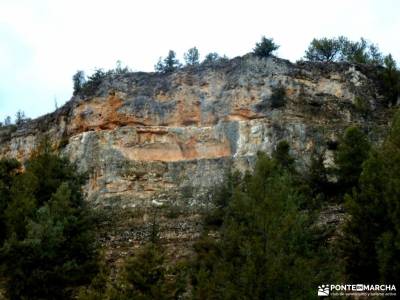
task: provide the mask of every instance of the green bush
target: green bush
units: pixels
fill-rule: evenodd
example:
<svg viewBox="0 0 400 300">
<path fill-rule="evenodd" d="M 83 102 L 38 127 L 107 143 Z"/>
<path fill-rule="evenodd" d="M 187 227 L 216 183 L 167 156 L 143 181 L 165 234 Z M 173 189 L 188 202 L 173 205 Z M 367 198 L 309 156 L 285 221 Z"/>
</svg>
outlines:
<svg viewBox="0 0 400 300">
<path fill-rule="evenodd" d="M 108 74 L 101 69 L 96 69 L 96 70 L 92 75 L 88 77 L 87 81 L 83 84 L 80 90 L 80 93 L 85 96 L 90 96 L 94 95 L 97 91 L 100 85 L 106 77 L 107 75 Z"/>
<path fill-rule="evenodd" d="M 253 52 L 257 57 L 262 58 L 270 57 L 274 51 L 276 51 L 279 47 L 279 46 L 275 44 L 272 38 L 270 39 L 269 39 L 264 36 L 263 35 L 260 42 L 256 44 L 255 49 L 254 47 Z"/>
<path fill-rule="evenodd" d="M 330 62 L 339 61 L 343 61 L 355 63 L 360 63 L 376 65 L 383 65 L 383 59 L 382 54 L 375 44 L 368 43 L 365 39 L 361 38 L 360 41 L 351 41 L 342 35 L 337 38 L 327 38 L 313 39 L 305 53 L 305 58 L 310 61 Z"/>
</svg>

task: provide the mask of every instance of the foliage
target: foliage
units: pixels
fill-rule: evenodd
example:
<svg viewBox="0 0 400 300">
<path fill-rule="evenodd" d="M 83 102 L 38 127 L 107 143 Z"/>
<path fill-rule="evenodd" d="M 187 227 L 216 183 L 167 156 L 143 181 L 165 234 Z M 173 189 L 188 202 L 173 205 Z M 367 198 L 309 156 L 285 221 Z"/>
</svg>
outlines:
<svg viewBox="0 0 400 300">
<path fill-rule="evenodd" d="M 260 42 L 258 42 L 253 50 L 253 52 L 257 57 L 262 58 L 270 57 L 274 51 L 276 51 L 279 47 L 279 46 L 275 44 L 272 38 L 270 39 L 269 39 L 264 36 L 263 35 Z"/>
<path fill-rule="evenodd" d="M 125 267 L 125 273 L 123 276 L 124 285 L 120 286 L 116 293 L 119 296 L 114 298 L 115 299 L 165 299 L 176 299 L 181 290 L 177 289 L 172 282 L 168 282 L 167 276 L 168 271 L 164 264 L 165 262 L 165 255 L 161 247 L 151 243 L 138 251 L 135 256 L 127 260 Z"/>
<path fill-rule="evenodd" d="M 128 66 L 123 67 L 122 65 L 122 61 L 121 60 L 117 60 L 115 69 L 110 71 L 109 72 L 109 73 L 113 73 L 117 75 L 121 75 L 128 74 L 130 71 L 128 67 Z"/>
<path fill-rule="evenodd" d="M 5 217 L 4 213 L 8 205 L 11 201 L 11 189 L 13 184 L 13 180 L 17 173 L 20 167 L 20 163 L 14 159 L 2 159 L 0 162 L 0 245 L 2 245 L 6 236 L 6 226 Z"/>
<path fill-rule="evenodd" d="M 221 58 L 218 53 L 214 52 L 210 52 L 212 53 L 208 53 L 205 57 L 203 61 L 203 64 L 213 64 L 215 63 Z"/>
<path fill-rule="evenodd" d="M 328 62 L 336 60 L 340 49 L 340 45 L 336 39 L 330 39 L 326 38 L 316 39 L 314 38 L 311 42 L 305 54 L 305 59 L 312 61 L 324 61 Z"/>
<path fill-rule="evenodd" d="M 16 124 L 17 126 L 21 125 L 26 122 L 26 117 L 24 112 L 20 110 L 16 113 L 15 125 Z"/>
<path fill-rule="evenodd" d="M 187 284 L 185 270 L 185 266 L 180 264 L 175 267 L 167 266 L 166 261 L 165 249 L 159 244 L 149 243 L 136 250 L 133 256 L 127 258 L 124 264 L 123 270 L 114 281 L 110 281 L 105 267 L 94 279 L 90 287 L 82 289 L 79 294 L 78 299 L 83 300 L 96 300 L 100 299 L 115 300 L 125 300 L 136 299 L 140 300 L 165 299 L 178 299 L 180 295 L 184 292 Z"/>
<path fill-rule="evenodd" d="M 272 156 L 274 160 L 281 168 L 293 171 L 294 169 L 294 158 L 290 155 L 289 150 L 290 152 L 290 146 L 288 142 L 284 140 L 280 141 L 279 141 L 274 152 Z"/>
<path fill-rule="evenodd" d="M 11 123 L 11 117 L 9 116 L 7 116 L 4 121 L 4 126 L 8 126 L 11 125 L 12 121 Z"/>
<path fill-rule="evenodd" d="M 383 65 L 383 57 L 376 45 L 368 42 L 362 38 L 358 41 L 349 41 L 346 37 L 340 36 L 337 38 L 327 38 L 313 39 L 305 53 L 305 58 L 310 61 L 332 62 L 335 61 L 343 61 L 355 63 L 360 63 L 376 65 Z"/>
<path fill-rule="evenodd" d="M 386 97 L 387 103 L 390 105 L 395 105 L 397 102 L 400 95 L 400 72 L 397 68 L 396 63 L 391 54 L 385 57 L 384 62 L 385 67 L 382 72 L 381 76 L 384 88 L 384 92 Z"/>
<path fill-rule="evenodd" d="M 335 161 L 338 168 L 337 172 L 338 174 L 338 187 L 344 192 L 349 192 L 354 187 L 358 187 L 358 179 L 362 170 L 362 164 L 368 157 L 370 148 L 370 144 L 365 134 L 357 127 L 349 127 L 345 132 L 339 143 L 338 149 L 335 155 Z"/>
<path fill-rule="evenodd" d="M 342 254 L 345 259 L 345 270 L 347 275 L 352 282 L 374 282 L 378 283 L 395 282 L 400 282 L 400 246 L 398 242 L 400 238 L 400 119 L 400 113 L 396 114 L 390 133 L 383 145 L 372 151 L 363 165 L 363 169 L 360 178 L 360 190 L 354 190 L 352 194 L 346 196 L 346 205 L 350 218 L 344 230 L 344 234 L 341 244 Z"/>
<path fill-rule="evenodd" d="M 77 95 L 82 89 L 86 81 L 86 79 L 84 71 L 80 70 L 78 70 L 73 76 L 72 78 L 73 82 L 73 95 Z"/>
<path fill-rule="evenodd" d="M 357 112 L 361 114 L 363 116 L 367 116 L 367 115 L 370 110 L 370 106 L 368 100 L 362 97 L 356 96 L 354 100 L 354 106 Z"/>
<path fill-rule="evenodd" d="M 16 172 L 17 162 L 2 161 L 1 189 L 7 191 L 6 204 L 2 203 L 2 209 L 1 214 L 5 224 L 4 242 L 0 250 L 1 262 L 1 274 L 6 280 L 7 293 L 10 299 L 66 299 L 71 296 L 72 288 L 86 283 L 95 275 L 97 268 L 97 253 L 90 214 L 83 201 L 81 189 L 84 179 L 67 160 L 59 157 L 51 152 L 48 142 L 45 142 L 27 163 L 25 172 L 21 173 Z"/>
<path fill-rule="evenodd" d="M 310 188 L 311 195 L 314 199 L 323 200 L 327 200 L 331 196 L 335 194 L 335 190 L 334 185 L 328 178 L 331 172 L 329 168 L 324 165 L 324 153 L 313 152 L 310 161 L 310 165 L 306 174 L 306 179 Z"/>
<path fill-rule="evenodd" d="M 199 52 L 197 48 L 195 47 L 191 48 L 184 54 L 184 59 L 187 65 L 190 66 L 194 66 L 199 65 Z"/>
<path fill-rule="evenodd" d="M 158 62 L 155 66 L 155 71 L 157 72 L 166 73 L 170 73 L 175 71 L 182 67 L 179 61 L 176 57 L 176 53 L 173 50 L 169 50 L 169 52 L 166 58 L 162 59 L 161 57 Z"/>
<path fill-rule="evenodd" d="M 272 159 L 260 152 L 253 174 L 246 174 L 233 189 L 227 189 L 224 202 L 227 203 L 220 231 L 220 240 L 216 241 L 205 235 L 195 246 L 197 257 L 193 264 L 192 281 L 195 299 L 308 299 L 314 295 L 318 283 L 333 280 L 337 270 L 329 256 L 329 250 L 315 243 L 317 234 L 313 226 L 313 218 L 312 214 L 299 208 L 308 200 L 298 184 L 297 173 L 289 167 L 294 161 L 288 157 L 289 150 L 286 143 L 282 143 Z"/>
<path fill-rule="evenodd" d="M 85 96 L 89 96 L 95 94 L 98 89 L 100 85 L 106 77 L 107 75 L 108 74 L 101 69 L 96 69 L 94 73 L 90 76 L 88 77 L 86 83 L 85 81 L 81 88 L 79 93 L 81 93 Z"/>
</svg>

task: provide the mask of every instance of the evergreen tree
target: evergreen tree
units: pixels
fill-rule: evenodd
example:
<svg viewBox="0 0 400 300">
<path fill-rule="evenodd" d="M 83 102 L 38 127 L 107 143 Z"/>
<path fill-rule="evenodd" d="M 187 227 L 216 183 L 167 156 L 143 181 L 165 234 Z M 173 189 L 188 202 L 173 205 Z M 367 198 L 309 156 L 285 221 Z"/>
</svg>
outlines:
<svg viewBox="0 0 400 300">
<path fill-rule="evenodd" d="M 221 58 L 218 53 L 214 52 L 210 53 L 208 53 L 205 57 L 203 61 L 204 64 L 214 64 L 220 60 Z"/>
<path fill-rule="evenodd" d="M 317 39 L 314 38 L 311 42 L 305 54 L 305 59 L 312 61 L 319 61 L 330 62 L 336 60 L 340 50 L 340 44 L 338 40 L 325 38 Z"/>
<path fill-rule="evenodd" d="M 73 95 L 77 95 L 82 89 L 86 81 L 85 75 L 84 71 L 80 70 L 78 70 L 73 76 L 72 78 L 73 82 Z"/>
<path fill-rule="evenodd" d="M 269 39 L 264 36 L 263 35 L 260 42 L 256 44 L 255 49 L 254 47 L 253 52 L 257 57 L 262 58 L 270 57 L 274 51 L 276 51 L 279 47 L 279 46 L 275 44 L 272 38 L 270 39 Z"/>
<path fill-rule="evenodd" d="M 198 49 L 195 47 L 191 48 L 184 54 L 184 59 L 187 65 L 190 66 L 194 66 L 199 65 L 200 60 L 199 59 L 200 56 L 199 53 Z"/>
<path fill-rule="evenodd" d="M 175 71 L 180 68 L 181 68 L 181 65 L 179 61 L 176 57 L 176 53 L 172 50 L 169 50 L 168 56 L 163 59 L 161 57 L 155 67 L 156 72 L 166 73 L 170 73 Z"/>
<path fill-rule="evenodd" d="M 241 183 L 236 186 L 224 215 L 219 241 L 213 241 L 206 237 L 197 244 L 197 259 L 194 263 L 192 281 L 195 299 L 308 299 L 315 294 L 315 287 L 319 282 L 332 281 L 336 270 L 329 255 L 329 251 L 315 243 L 316 234 L 313 228 L 313 216 L 299 207 L 305 202 L 306 195 L 302 193 L 297 184 L 297 174 L 289 168 L 287 163 L 292 161 L 288 156 L 288 148 L 282 143 L 281 151 L 274 155 L 275 159 L 271 159 L 260 152 L 253 174 L 245 176 Z"/>
<path fill-rule="evenodd" d="M 314 152 L 311 157 L 310 165 L 308 171 L 306 175 L 306 180 L 307 180 L 311 190 L 312 196 L 321 199 L 326 199 L 334 193 L 333 185 L 328 179 L 329 170 L 325 167 L 324 162 L 324 157 L 323 153 L 316 153 Z"/>
<path fill-rule="evenodd" d="M 184 268 L 179 264 L 177 270 L 166 266 L 165 249 L 159 244 L 150 243 L 138 249 L 134 255 L 125 261 L 124 271 L 113 286 L 107 290 L 105 299 L 116 300 L 128 300 L 133 299 L 144 300 L 161 299 L 159 300 L 177 299 L 185 289 L 186 285 L 183 274 Z"/>
<path fill-rule="evenodd" d="M 12 172 L 11 186 L 5 184 L 9 197 L 4 209 L 5 235 L 5 240 L 0 250 L 1 264 L 1 274 L 6 280 L 7 293 L 10 299 L 70 299 L 73 288 L 88 283 L 97 271 L 97 252 L 90 213 L 84 203 L 81 188 L 84 179 L 68 161 L 52 153 L 46 141 L 26 164 L 25 172 L 21 173 Z M 4 176 L 0 182 L 5 183 Z"/>
<path fill-rule="evenodd" d="M 382 79 L 384 87 L 384 92 L 386 96 L 388 105 L 394 105 L 397 103 L 400 93 L 400 72 L 397 68 L 396 63 L 391 54 L 385 57 L 384 62 L 385 69 L 382 72 Z"/>
<path fill-rule="evenodd" d="M 346 197 L 346 206 L 350 217 L 345 229 L 341 245 L 345 262 L 345 271 L 351 281 L 375 283 L 400 282 L 400 246 L 398 242 L 400 237 L 400 113 L 396 113 L 389 136 L 380 148 L 373 150 L 364 164 L 360 179 L 360 189 L 352 194 Z"/>
<path fill-rule="evenodd" d="M 6 228 L 5 215 L 5 211 L 12 199 L 11 196 L 11 190 L 13 183 L 13 181 L 20 167 L 20 163 L 14 159 L 2 159 L 0 162 L 0 248 L 3 243 L 6 236 Z"/>
<path fill-rule="evenodd" d="M 362 170 L 362 165 L 368 156 L 370 148 L 370 144 L 365 134 L 357 127 L 349 127 L 345 132 L 340 141 L 335 157 L 335 161 L 338 168 L 338 184 L 342 192 L 351 192 L 351 189 L 358 186 L 358 179 Z"/>
<path fill-rule="evenodd" d="M 11 117 L 9 116 L 7 116 L 4 121 L 4 126 L 8 126 L 11 125 L 12 121 L 11 122 Z"/>
<path fill-rule="evenodd" d="M 383 57 L 377 45 L 370 43 L 363 38 L 358 41 L 351 41 L 347 38 L 343 36 L 340 36 L 336 38 L 329 38 L 313 39 L 305 53 L 305 58 L 310 61 L 328 62 L 343 61 L 353 63 L 358 63 L 376 65 L 383 65 Z"/>
<path fill-rule="evenodd" d="M 16 114 L 15 124 L 18 126 L 23 124 L 25 123 L 27 119 L 24 112 L 21 110 L 19 110 Z"/>
<path fill-rule="evenodd" d="M 275 150 L 272 155 L 273 159 L 283 168 L 293 170 L 294 166 L 294 158 L 290 155 L 289 150 L 290 150 L 290 146 L 288 142 L 284 140 L 280 141 L 279 141 L 277 145 Z"/>
</svg>

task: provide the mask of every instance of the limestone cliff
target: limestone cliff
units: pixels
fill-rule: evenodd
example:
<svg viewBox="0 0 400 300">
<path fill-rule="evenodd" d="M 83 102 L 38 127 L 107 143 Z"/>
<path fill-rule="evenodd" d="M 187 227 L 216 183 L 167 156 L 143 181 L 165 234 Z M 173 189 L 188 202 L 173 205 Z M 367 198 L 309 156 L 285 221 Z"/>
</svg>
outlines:
<svg viewBox="0 0 400 300">
<path fill-rule="evenodd" d="M 232 165 L 241 170 L 251 167 L 258 150 L 271 152 L 279 140 L 285 139 L 291 143 L 293 154 L 302 157 L 299 167 L 307 163 L 307 159 L 312 151 L 325 148 L 328 143 L 335 141 L 345 128 L 351 124 L 359 124 L 374 139 L 378 139 L 387 122 L 386 111 L 383 107 L 379 84 L 375 81 L 376 70 L 371 67 L 341 63 L 322 64 L 306 62 L 295 64 L 276 58 L 260 59 L 247 55 L 220 64 L 186 68 L 171 74 L 145 73 L 114 74 L 105 78 L 91 96 L 76 95 L 63 107 L 52 113 L 22 125 L 14 133 L 4 128 L 0 134 L 0 156 L 11 156 L 22 160 L 28 157 L 42 135 L 47 134 L 62 153 L 78 163 L 80 170 L 90 173 L 86 189 L 89 201 L 97 206 L 113 206 L 124 207 L 147 206 L 151 201 L 164 202 L 178 201 L 182 192 L 188 194 L 187 201 L 195 205 L 199 195 L 221 180 L 227 166 Z M 278 105 L 274 93 L 279 89 L 283 90 Z M 333 157 L 331 151 L 326 151 L 326 163 Z"/>
</svg>

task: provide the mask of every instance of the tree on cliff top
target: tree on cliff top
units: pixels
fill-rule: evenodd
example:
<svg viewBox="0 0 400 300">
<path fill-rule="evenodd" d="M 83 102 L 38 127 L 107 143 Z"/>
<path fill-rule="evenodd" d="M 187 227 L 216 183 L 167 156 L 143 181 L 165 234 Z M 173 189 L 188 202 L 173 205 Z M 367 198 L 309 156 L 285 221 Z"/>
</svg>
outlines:
<svg viewBox="0 0 400 300">
<path fill-rule="evenodd" d="M 263 35 L 260 42 L 256 44 L 255 48 L 253 49 L 253 53 L 258 57 L 263 58 L 271 56 L 273 52 L 277 50 L 279 47 L 279 45 L 276 45 L 271 37 L 271 39 L 269 39 L 264 36 Z"/>
<path fill-rule="evenodd" d="M 358 41 L 352 41 L 342 35 L 336 38 L 327 38 L 313 39 L 305 53 L 305 58 L 310 61 L 330 62 L 341 61 L 356 63 L 360 63 L 376 65 L 383 65 L 383 59 L 382 54 L 377 46 L 377 45 L 370 43 L 363 38 Z"/>
<path fill-rule="evenodd" d="M 199 65 L 199 59 L 200 55 L 198 50 L 196 47 L 192 47 L 194 48 L 190 48 L 184 55 L 184 58 L 187 65 L 190 66 L 194 66 Z"/>
<path fill-rule="evenodd" d="M 79 93 L 82 89 L 86 81 L 86 79 L 84 71 L 80 70 L 78 70 L 73 76 L 72 78 L 73 82 L 73 95 L 75 95 Z"/>
<path fill-rule="evenodd" d="M 155 71 L 158 72 L 165 73 L 169 73 L 173 72 L 178 69 L 182 67 L 179 61 L 176 57 L 176 53 L 172 50 L 169 50 L 168 56 L 163 59 L 161 57 L 155 66 Z"/>
</svg>

